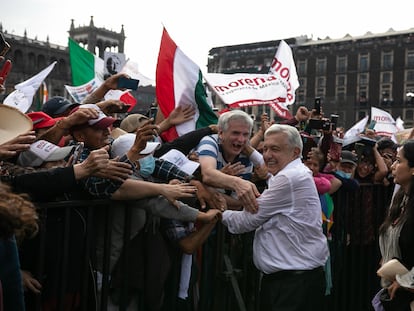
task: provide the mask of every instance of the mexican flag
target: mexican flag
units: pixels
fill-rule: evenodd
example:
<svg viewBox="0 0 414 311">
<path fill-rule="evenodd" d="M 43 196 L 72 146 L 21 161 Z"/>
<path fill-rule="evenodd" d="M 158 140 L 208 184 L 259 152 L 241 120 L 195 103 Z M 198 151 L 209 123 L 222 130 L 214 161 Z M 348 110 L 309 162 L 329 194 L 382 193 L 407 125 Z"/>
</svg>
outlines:
<svg viewBox="0 0 414 311">
<path fill-rule="evenodd" d="M 218 119 L 207 100 L 207 95 L 203 81 L 203 77 L 200 68 L 180 50 L 164 28 L 161 40 L 156 71 L 156 95 L 159 107 L 165 118 L 177 107 L 180 106 L 192 105 L 197 109 L 193 119 L 184 123 L 171 128 L 162 134 L 163 140 L 170 141 L 197 128 L 205 127 L 211 124 L 216 124 Z"/>
<path fill-rule="evenodd" d="M 86 50 L 80 46 L 77 42 L 70 38 L 68 43 L 69 49 L 70 62 L 72 74 L 72 86 L 78 86 L 86 84 L 96 78 L 101 81 L 103 81 L 104 63 L 102 59 Z"/>
</svg>

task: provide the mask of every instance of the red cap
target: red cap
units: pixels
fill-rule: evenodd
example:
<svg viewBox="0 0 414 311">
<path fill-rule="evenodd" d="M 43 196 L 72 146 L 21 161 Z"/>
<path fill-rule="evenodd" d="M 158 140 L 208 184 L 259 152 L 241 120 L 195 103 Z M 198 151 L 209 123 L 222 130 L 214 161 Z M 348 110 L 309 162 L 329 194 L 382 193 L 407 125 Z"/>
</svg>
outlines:
<svg viewBox="0 0 414 311">
<path fill-rule="evenodd" d="M 61 119 L 62 118 L 53 118 L 47 114 L 41 111 L 37 111 L 39 112 L 33 112 L 27 113 L 27 116 L 31 118 L 33 122 L 33 129 L 39 129 L 52 127 L 57 121 Z"/>
</svg>

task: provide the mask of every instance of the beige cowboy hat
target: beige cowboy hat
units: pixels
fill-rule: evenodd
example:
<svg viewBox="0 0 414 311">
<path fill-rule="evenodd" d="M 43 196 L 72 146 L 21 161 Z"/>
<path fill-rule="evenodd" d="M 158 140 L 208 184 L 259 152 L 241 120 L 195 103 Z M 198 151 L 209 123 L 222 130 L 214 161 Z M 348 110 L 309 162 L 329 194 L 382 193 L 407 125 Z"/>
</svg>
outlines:
<svg viewBox="0 0 414 311">
<path fill-rule="evenodd" d="M 22 134 L 32 130 L 33 126 L 32 120 L 25 114 L 19 110 L 13 107 L 4 104 L 0 104 L 0 145 L 7 142 Z"/>
</svg>

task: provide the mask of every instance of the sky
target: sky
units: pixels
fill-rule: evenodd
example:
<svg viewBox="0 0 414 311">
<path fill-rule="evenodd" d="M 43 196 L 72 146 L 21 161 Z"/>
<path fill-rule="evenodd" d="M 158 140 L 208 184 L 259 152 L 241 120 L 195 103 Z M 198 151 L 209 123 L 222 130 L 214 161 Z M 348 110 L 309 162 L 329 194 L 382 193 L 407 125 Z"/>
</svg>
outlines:
<svg viewBox="0 0 414 311">
<path fill-rule="evenodd" d="M 409 6 L 408 0 L 394 0 L 390 2 L 381 2 L 370 0 L 351 0 L 345 1 L 329 0 L 299 0 L 295 1 L 257 0 L 250 1 L 216 0 L 203 1 L 193 0 L 154 0 L 142 1 L 122 0 L 118 1 L 76 0 L 67 1 L 53 0 L 3 0 L 1 5 L 0 20 L 4 30 L 23 37 L 25 29 L 29 38 L 45 41 L 48 36 L 51 43 L 67 46 L 68 31 L 73 18 L 75 27 L 89 25 L 91 15 L 96 27 L 101 27 L 118 32 L 124 27 L 126 37 L 125 46 L 126 57 L 138 63 L 140 73 L 154 80 L 161 35 L 164 26 L 179 48 L 205 72 L 209 50 L 215 47 L 283 39 L 305 35 L 313 39 L 329 37 L 333 39 L 343 37 L 347 34 L 360 37 L 369 31 L 373 33 L 383 33 L 391 28 L 397 31 L 411 29 L 414 25 L 413 11 L 414 5 Z"/>
</svg>

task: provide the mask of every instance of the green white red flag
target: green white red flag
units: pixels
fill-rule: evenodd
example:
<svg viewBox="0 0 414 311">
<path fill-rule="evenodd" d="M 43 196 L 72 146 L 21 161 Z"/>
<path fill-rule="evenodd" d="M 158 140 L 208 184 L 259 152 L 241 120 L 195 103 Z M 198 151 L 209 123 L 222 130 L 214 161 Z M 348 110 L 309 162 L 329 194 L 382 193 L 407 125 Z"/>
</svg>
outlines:
<svg viewBox="0 0 414 311">
<path fill-rule="evenodd" d="M 200 69 L 191 59 L 186 56 L 171 38 L 164 27 L 161 40 L 156 71 L 156 95 L 159 107 L 164 116 L 167 117 L 176 107 L 181 106 L 192 105 L 197 110 L 193 119 L 184 123 L 171 128 L 166 132 L 163 133 L 163 140 L 170 141 L 182 135 L 195 129 L 217 123 L 217 117 L 212 108 L 208 103 L 206 91 L 203 82 L 203 76 Z"/>
<path fill-rule="evenodd" d="M 70 62 L 72 74 L 72 86 L 79 86 L 84 85 L 90 82 L 94 79 L 98 79 L 102 83 L 104 79 L 104 60 L 95 55 L 81 47 L 77 42 L 70 38 L 68 43 L 69 49 Z"/>
</svg>

